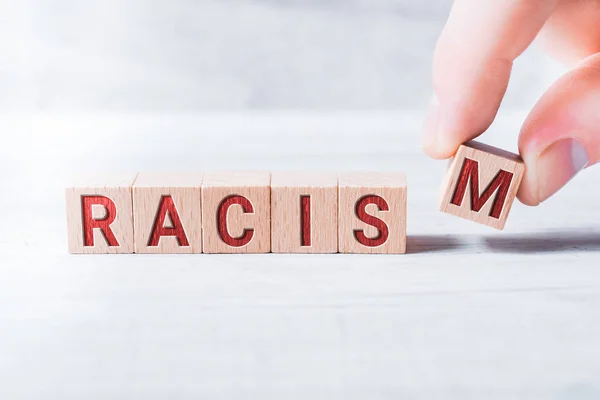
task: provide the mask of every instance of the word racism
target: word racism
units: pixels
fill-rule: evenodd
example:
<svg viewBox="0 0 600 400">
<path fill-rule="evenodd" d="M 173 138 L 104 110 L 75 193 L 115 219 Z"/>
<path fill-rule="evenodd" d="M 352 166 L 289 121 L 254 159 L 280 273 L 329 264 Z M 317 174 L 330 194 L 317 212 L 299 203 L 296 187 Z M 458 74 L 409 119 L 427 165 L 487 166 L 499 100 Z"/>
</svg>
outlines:
<svg viewBox="0 0 600 400">
<path fill-rule="evenodd" d="M 100 181 L 90 181 L 66 189 L 67 219 L 70 253 L 366 253 L 397 254 L 406 253 L 407 182 L 403 173 L 359 172 L 338 174 L 298 172 L 212 172 L 204 174 L 137 174 L 110 177 Z M 518 156 L 477 142 L 470 142 L 460 147 L 451 164 L 443 184 L 440 205 L 442 211 L 499 229 L 503 228 L 524 172 L 524 165 Z"/>
</svg>

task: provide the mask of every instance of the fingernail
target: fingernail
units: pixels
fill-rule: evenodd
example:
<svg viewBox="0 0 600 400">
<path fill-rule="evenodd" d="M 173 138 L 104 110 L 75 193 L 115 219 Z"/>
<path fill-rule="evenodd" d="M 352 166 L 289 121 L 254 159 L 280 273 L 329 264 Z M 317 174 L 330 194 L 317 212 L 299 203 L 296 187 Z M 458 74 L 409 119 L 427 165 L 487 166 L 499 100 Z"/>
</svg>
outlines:
<svg viewBox="0 0 600 400">
<path fill-rule="evenodd" d="M 427 148 L 427 147 L 431 147 L 436 144 L 437 139 L 437 135 L 440 115 L 439 110 L 439 102 L 437 96 L 434 94 L 431 98 L 428 108 L 425 121 L 423 133 L 423 146 Z"/>
<path fill-rule="evenodd" d="M 546 200 L 566 184 L 578 173 L 582 170 L 589 164 L 589 160 L 587 152 L 583 145 L 574 139 L 569 138 L 567 139 L 562 139 L 554 143 L 541 153 L 538 159 L 537 165 L 538 183 L 538 196 L 540 202 Z"/>
</svg>

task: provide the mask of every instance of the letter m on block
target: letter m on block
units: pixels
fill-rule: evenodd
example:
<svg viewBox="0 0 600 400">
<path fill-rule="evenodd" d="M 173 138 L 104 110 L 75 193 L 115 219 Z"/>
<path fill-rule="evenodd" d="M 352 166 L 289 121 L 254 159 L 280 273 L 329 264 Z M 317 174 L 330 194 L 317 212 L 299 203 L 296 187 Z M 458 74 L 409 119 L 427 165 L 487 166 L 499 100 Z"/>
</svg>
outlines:
<svg viewBox="0 0 600 400">
<path fill-rule="evenodd" d="M 450 203 L 461 207 L 466 191 L 467 187 L 470 183 L 470 205 L 472 211 L 479 212 L 492 196 L 496 193 L 489 215 L 490 217 L 499 219 L 510 187 L 514 174 L 504 170 L 499 171 L 482 193 L 479 190 L 479 165 L 477 161 L 465 157 L 457 182 L 456 187 Z"/>
</svg>

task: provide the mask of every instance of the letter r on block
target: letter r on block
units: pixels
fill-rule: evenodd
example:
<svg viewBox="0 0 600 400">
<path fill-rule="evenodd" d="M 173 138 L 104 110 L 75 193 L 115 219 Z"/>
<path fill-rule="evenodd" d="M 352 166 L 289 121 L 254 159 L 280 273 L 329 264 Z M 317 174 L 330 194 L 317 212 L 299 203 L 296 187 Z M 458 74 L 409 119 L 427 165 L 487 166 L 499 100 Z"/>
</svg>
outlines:
<svg viewBox="0 0 600 400">
<path fill-rule="evenodd" d="M 75 254 L 134 253 L 133 238 L 132 186 L 138 174 L 116 174 L 107 176 L 94 175 L 83 177 L 79 183 L 65 188 L 68 244 L 69 252 Z"/>
<path fill-rule="evenodd" d="M 95 243 L 94 238 L 94 229 L 99 229 L 109 247 L 113 247 L 120 246 L 110 225 L 114 222 L 117 216 L 117 212 L 115 204 L 110 198 L 103 196 L 87 196 L 83 195 L 81 200 L 83 235 L 83 245 L 86 247 L 94 247 Z M 103 207 L 105 211 L 105 215 L 96 219 L 93 215 L 93 205 L 98 205 Z"/>
</svg>

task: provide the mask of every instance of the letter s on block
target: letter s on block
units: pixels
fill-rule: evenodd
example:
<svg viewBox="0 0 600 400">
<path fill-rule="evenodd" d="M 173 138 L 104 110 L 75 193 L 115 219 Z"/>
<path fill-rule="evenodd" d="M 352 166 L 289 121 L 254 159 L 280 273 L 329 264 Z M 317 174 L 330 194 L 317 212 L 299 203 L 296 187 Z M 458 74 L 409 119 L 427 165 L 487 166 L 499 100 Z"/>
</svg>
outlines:
<svg viewBox="0 0 600 400">
<path fill-rule="evenodd" d="M 375 204 L 380 211 L 389 211 L 389 206 L 385 199 L 376 195 L 367 195 L 358 200 L 355 206 L 355 212 L 357 217 L 363 222 L 378 229 L 378 233 L 374 238 L 369 238 L 364 234 L 364 230 L 358 229 L 354 230 L 354 236 L 356 240 L 364 246 L 375 247 L 383 245 L 387 240 L 389 236 L 389 229 L 386 223 L 382 220 L 366 213 L 366 206 L 369 204 Z"/>
<path fill-rule="evenodd" d="M 232 237 L 229 233 L 227 226 L 227 216 L 229 208 L 236 203 L 241 206 L 244 213 L 254 213 L 253 207 L 250 201 L 246 197 L 238 195 L 230 195 L 222 200 L 217 209 L 217 227 L 219 235 L 222 241 L 228 245 L 234 247 L 241 247 L 247 245 L 252 240 L 254 233 L 254 229 L 248 228 L 243 230 L 243 233 L 238 237 Z"/>
<path fill-rule="evenodd" d="M 479 212 L 492 195 L 497 191 L 489 216 L 493 218 L 499 219 L 509 190 L 512 179 L 514 174 L 504 170 L 500 170 L 480 196 L 479 189 L 479 179 L 478 162 L 471 159 L 465 158 L 461 169 L 456 188 L 451 200 L 451 204 L 461 207 L 467 186 L 470 181 L 470 205 L 472 211 Z"/>
<path fill-rule="evenodd" d="M 109 246 L 113 247 L 120 246 L 110 226 L 115 220 L 117 215 L 115 203 L 110 198 L 103 196 L 81 196 L 82 219 L 84 246 L 87 247 L 94 247 L 94 236 L 93 229 L 99 228 Z M 106 211 L 106 215 L 102 218 L 98 219 L 93 219 L 92 206 L 95 205 L 100 205 L 104 207 Z"/>
</svg>

